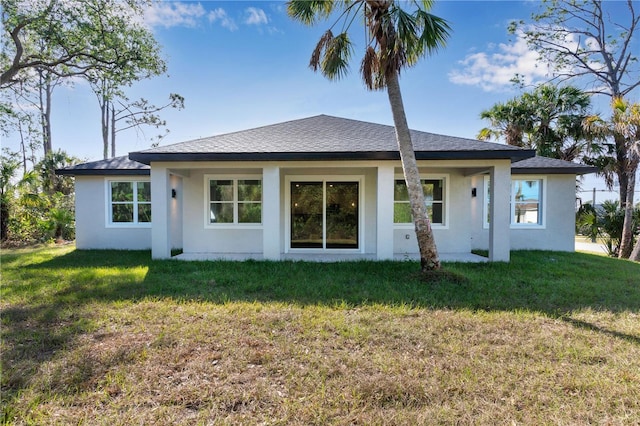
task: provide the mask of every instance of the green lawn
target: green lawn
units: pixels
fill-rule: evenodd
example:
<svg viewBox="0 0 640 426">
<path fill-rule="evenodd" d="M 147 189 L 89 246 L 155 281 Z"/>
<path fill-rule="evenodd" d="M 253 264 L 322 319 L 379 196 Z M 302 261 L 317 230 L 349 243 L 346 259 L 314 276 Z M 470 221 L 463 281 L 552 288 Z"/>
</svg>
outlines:
<svg viewBox="0 0 640 426">
<path fill-rule="evenodd" d="M 2 316 L 2 415 L 5 423 L 16 424 L 418 424 L 428 423 L 495 424 L 635 424 L 640 418 L 640 265 L 596 255 L 547 252 L 513 252 L 511 264 L 445 264 L 445 273 L 426 281 L 419 275 L 417 263 L 369 262 L 326 264 L 295 262 L 201 262 L 151 261 L 149 252 L 79 251 L 67 246 L 3 251 L 0 307 Z"/>
</svg>

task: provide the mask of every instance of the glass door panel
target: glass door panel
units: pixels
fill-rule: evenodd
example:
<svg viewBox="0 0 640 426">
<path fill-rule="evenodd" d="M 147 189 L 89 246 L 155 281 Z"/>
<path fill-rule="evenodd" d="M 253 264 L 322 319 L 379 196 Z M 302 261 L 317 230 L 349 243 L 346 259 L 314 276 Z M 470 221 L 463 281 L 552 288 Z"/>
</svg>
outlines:
<svg viewBox="0 0 640 426">
<path fill-rule="evenodd" d="M 326 182 L 326 248 L 351 249 L 358 249 L 358 220 L 359 216 L 358 211 L 358 182 Z"/>
<path fill-rule="evenodd" d="M 323 182 L 291 182 L 291 248 L 323 248 Z"/>
</svg>

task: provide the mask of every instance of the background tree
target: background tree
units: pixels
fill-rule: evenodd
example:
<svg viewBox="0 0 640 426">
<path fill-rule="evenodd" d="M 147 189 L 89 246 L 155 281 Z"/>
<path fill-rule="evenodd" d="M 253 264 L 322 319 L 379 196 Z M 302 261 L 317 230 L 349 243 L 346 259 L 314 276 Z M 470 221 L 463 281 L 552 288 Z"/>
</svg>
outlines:
<svg viewBox="0 0 640 426">
<path fill-rule="evenodd" d="M 128 62 L 117 68 L 96 68 L 86 73 L 85 77 L 88 81 L 98 100 L 101 112 L 101 132 L 103 143 L 103 158 L 109 158 L 109 146 L 112 158 L 116 156 L 116 136 L 119 132 L 133 128 L 142 131 L 143 126 L 151 126 L 157 128 L 166 126 L 166 121 L 162 120 L 157 113 L 166 108 L 171 107 L 180 109 L 184 108 L 184 98 L 177 94 L 170 94 L 168 103 L 157 106 L 143 98 L 132 102 L 126 95 L 125 88 L 131 86 L 134 82 L 165 74 L 167 70 L 166 63 L 161 57 L 161 48 L 151 32 L 134 19 L 124 20 L 117 17 L 112 17 L 104 22 L 110 34 L 110 45 L 119 46 L 117 50 L 121 52 L 135 52 L 137 60 Z"/>
<path fill-rule="evenodd" d="M 515 98 L 503 103 L 497 103 L 489 109 L 481 112 L 480 117 L 490 121 L 490 127 L 482 128 L 476 137 L 481 140 L 487 140 L 504 138 L 506 143 L 513 146 L 523 147 L 527 146 L 524 139 L 526 129 L 528 125 L 529 119 L 528 111 L 523 106 L 519 99 Z"/>
<path fill-rule="evenodd" d="M 633 250 L 634 226 L 633 225 L 634 193 L 637 172 L 640 161 L 640 103 L 631 103 L 620 97 L 612 99 L 612 115 L 609 120 L 605 120 L 598 116 L 592 116 L 585 120 L 585 128 L 595 137 L 606 141 L 614 136 L 624 141 L 624 149 L 626 153 L 625 164 L 627 168 L 628 179 L 627 193 L 625 194 L 626 204 L 622 205 L 624 217 L 619 254 L 620 258 L 630 258 L 632 250 L 636 259 L 638 250 Z"/>
<path fill-rule="evenodd" d="M 28 108 L 24 108 L 18 100 L 18 95 L 13 103 L 10 98 L 3 96 L 8 92 L 3 90 L 0 94 L 0 135 L 5 137 L 13 133 L 17 133 L 20 141 L 20 151 L 23 173 L 26 174 L 29 168 L 28 161 L 32 169 L 36 162 L 36 152 L 40 147 L 42 140 L 40 133 L 37 115 L 34 110 Z"/>
<path fill-rule="evenodd" d="M 591 93 L 609 96 L 613 98 L 628 98 L 640 85 L 640 64 L 638 57 L 640 42 L 637 33 L 640 23 L 640 15 L 636 13 L 637 2 L 630 0 L 623 2 L 604 2 L 597 0 L 544 0 L 542 12 L 533 15 L 531 23 L 515 22 L 510 25 L 510 31 L 522 33 L 529 46 L 539 53 L 552 69 L 557 81 L 571 80 L 574 84 L 584 84 Z M 628 198 L 628 194 L 633 194 L 633 187 L 629 190 L 630 180 L 635 178 L 637 170 L 633 165 L 625 136 L 615 131 L 612 136 L 613 143 L 591 162 L 595 165 L 604 167 L 601 172 L 614 174 L 618 180 L 621 206 L 625 208 L 633 208 L 633 198 Z M 615 8 L 622 18 L 615 22 L 610 19 Z M 612 175 L 604 176 L 609 184 L 613 183 Z M 627 234 L 623 238 L 628 241 L 633 237 Z"/>
<path fill-rule="evenodd" d="M 3 38 L 5 45 L 0 56 L 0 87 L 6 87 L 27 78 L 30 70 L 41 69 L 60 77 L 84 75 L 91 70 L 110 70 L 117 69 L 136 59 L 137 53 L 133 51 L 122 51 L 109 29 L 111 20 L 130 20 L 131 16 L 139 14 L 142 6 L 150 2 L 143 0 L 126 0 L 115 2 L 107 0 L 0 0 L 2 12 L 2 25 L 7 36 Z M 44 45 L 47 49 L 40 49 Z"/>
<path fill-rule="evenodd" d="M 438 269 L 440 264 L 430 222 L 427 216 L 422 185 L 404 109 L 399 82 L 399 75 L 402 69 L 416 64 L 419 59 L 443 46 L 449 34 L 450 28 L 446 21 L 429 13 L 433 2 L 429 0 L 412 2 L 416 9 L 410 12 L 402 8 L 399 3 L 391 0 L 320 1 L 292 0 L 287 3 L 289 16 L 309 26 L 330 18 L 335 11 L 342 24 L 342 32 L 334 36 L 331 28 L 324 33 L 311 55 L 310 66 L 314 71 L 319 70 L 327 79 L 334 80 L 343 77 L 347 72 L 353 49 L 348 31 L 353 22 L 364 22 L 366 36 L 366 43 L 360 69 L 363 80 L 369 90 L 386 90 L 392 111 L 398 145 L 421 257 L 421 267 L 423 271 Z"/>
<path fill-rule="evenodd" d="M 480 131 L 477 137 L 482 140 L 505 138 L 507 144 L 526 148 L 535 149 L 538 155 L 572 161 L 579 159 L 587 148 L 586 136 L 582 124 L 583 120 L 588 116 L 590 105 L 590 96 L 584 92 L 572 86 L 558 87 L 550 84 L 546 84 L 504 103 L 498 103 L 488 110 L 482 111 L 481 117 L 490 121 L 491 127 L 485 128 Z"/>
<path fill-rule="evenodd" d="M 10 213 L 10 207 L 14 197 L 13 191 L 15 190 L 14 181 L 20 166 L 19 158 L 17 153 L 11 152 L 5 148 L 2 150 L 2 154 L 0 158 L 0 240 L 5 241 L 8 236 L 8 228 Z"/>
</svg>

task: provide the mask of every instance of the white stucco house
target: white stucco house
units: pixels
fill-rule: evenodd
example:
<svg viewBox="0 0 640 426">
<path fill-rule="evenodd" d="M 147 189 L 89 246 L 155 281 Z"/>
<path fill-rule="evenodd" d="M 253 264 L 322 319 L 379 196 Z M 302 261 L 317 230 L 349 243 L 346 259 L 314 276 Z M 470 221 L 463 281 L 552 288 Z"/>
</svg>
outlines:
<svg viewBox="0 0 640 426">
<path fill-rule="evenodd" d="M 128 156 L 81 164 L 58 170 L 59 174 L 75 176 L 77 249 L 151 249 L 153 259 L 169 258 L 173 248 L 183 249 L 180 258 L 293 259 L 327 256 L 342 259 L 395 259 L 415 256 L 418 252 L 393 126 L 321 115 L 132 153 Z M 488 249 L 492 261 L 508 261 L 512 249 L 574 250 L 575 191 L 576 175 L 594 172 L 592 167 L 536 156 L 535 151 L 494 143 L 412 131 L 413 142 L 439 253 L 470 253 L 472 249 Z"/>
</svg>

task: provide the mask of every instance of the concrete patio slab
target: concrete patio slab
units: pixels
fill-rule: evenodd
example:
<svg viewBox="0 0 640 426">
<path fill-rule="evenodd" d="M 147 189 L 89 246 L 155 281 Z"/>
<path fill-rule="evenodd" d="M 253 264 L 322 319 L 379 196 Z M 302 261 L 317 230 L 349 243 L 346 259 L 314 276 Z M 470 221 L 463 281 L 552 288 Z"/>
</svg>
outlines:
<svg viewBox="0 0 640 426">
<path fill-rule="evenodd" d="M 349 253 L 331 254 L 291 253 L 282 254 L 282 260 L 317 262 L 342 262 L 368 260 L 375 262 L 376 258 L 374 254 Z M 172 259 L 190 261 L 201 261 L 224 260 L 234 261 L 257 260 L 265 260 L 261 253 L 244 253 L 240 254 L 218 253 L 183 253 L 173 257 Z M 476 263 L 488 262 L 487 258 L 470 253 L 439 253 L 441 262 L 453 262 Z M 398 254 L 394 256 L 394 261 L 419 261 L 419 256 L 412 254 Z"/>
</svg>

